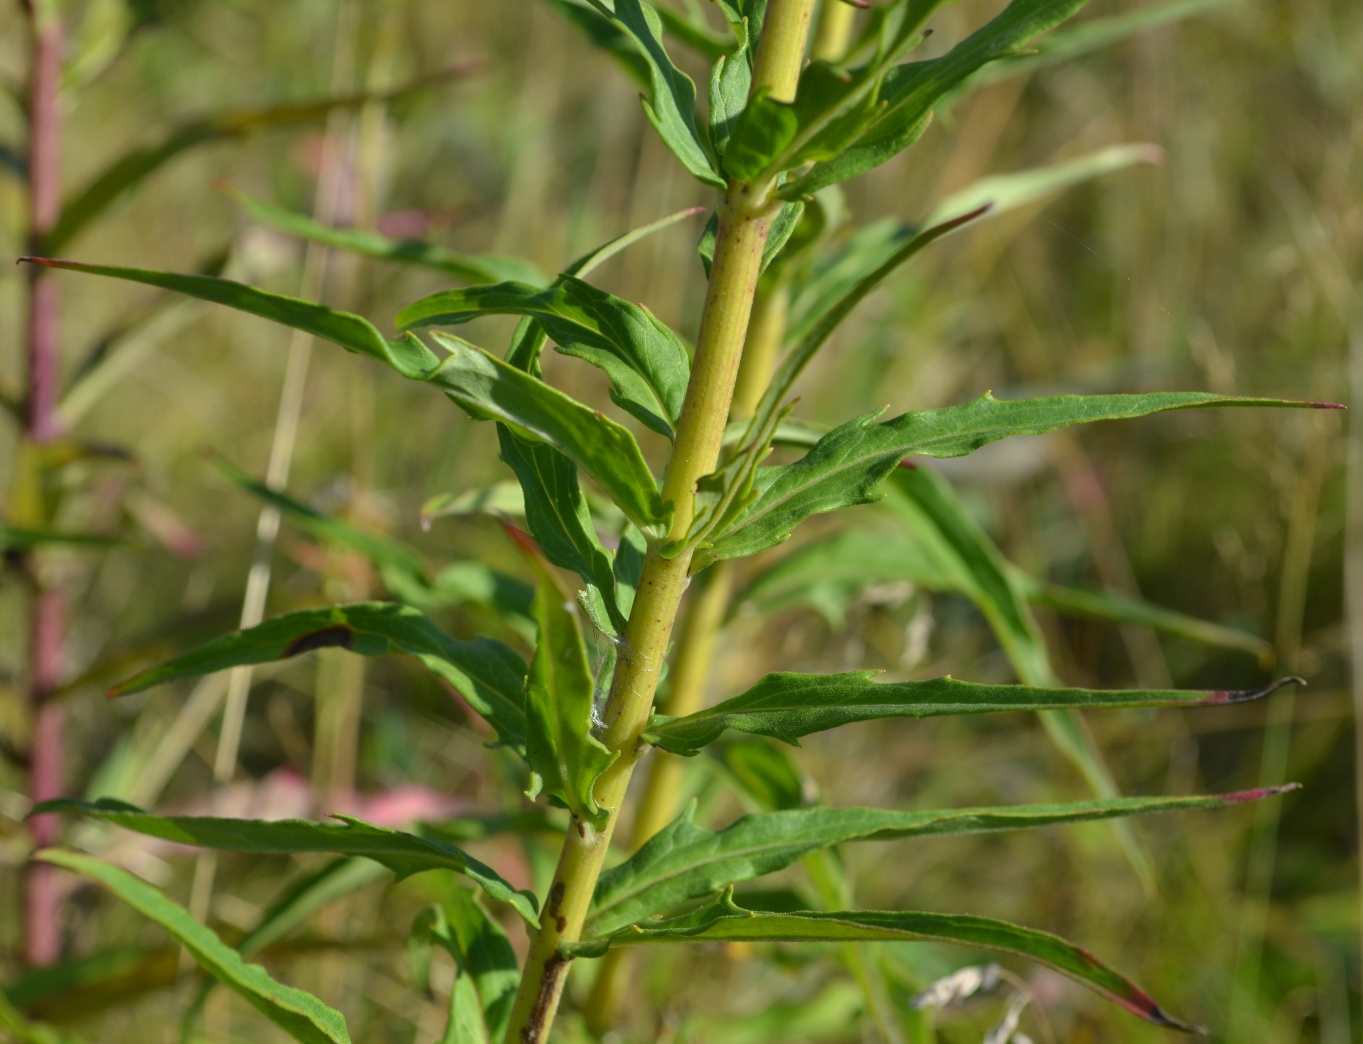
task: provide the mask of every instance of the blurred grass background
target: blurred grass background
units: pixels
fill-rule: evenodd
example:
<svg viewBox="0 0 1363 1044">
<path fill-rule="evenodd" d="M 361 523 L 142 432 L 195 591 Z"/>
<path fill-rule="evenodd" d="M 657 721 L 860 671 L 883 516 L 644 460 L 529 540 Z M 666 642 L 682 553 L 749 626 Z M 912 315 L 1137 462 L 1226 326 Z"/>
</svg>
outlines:
<svg viewBox="0 0 1363 1044">
<path fill-rule="evenodd" d="M 849 187 L 855 219 L 921 218 L 940 197 L 977 179 L 1127 141 L 1153 141 L 1168 153 L 1163 166 L 1131 169 L 935 246 L 861 306 L 802 382 L 800 416 L 830 424 L 886 403 L 895 411 L 950 404 L 992 389 L 997 396 L 1174 388 L 1343 401 L 1363 252 L 1363 8 L 1349 0 L 1240 0 L 1077 61 L 980 89 L 940 116 L 919 146 Z M 1342 415 L 1211 410 L 1009 441 L 942 467 L 1008 555 L 1037 576 L 1121 591 L 1264 635 L 1311 685 L 1295 702 L 1287 776 L 1306 786 L 1283 801 L 1275 848 L 1254 807 L 1136 822 L 1158 870 L 1159 896 L 1147 896 L 1105 826 L 861 846 L 847 853 L 863 907 L 963 910 L 1021 921 L 1069 936 L 1133 975 L 1177 1012 L 1222 1029 L 1241 1005 L 1243 1040 L 1337 1044 L 1360 1038 L 1358 856 L 1347 630 L 1342 591 L 1345 497 Z M 338 46 L 351 53 L 353 84 L 383 87 L 456 66 L 452 81 L 348 117 L 342 136 L 364 152 L 341 166 L 340 219 L 423 234 L 461 250 L 523 254 L 550 271 L 605 239 L 707 197 L 658 143 L 621 71 L 540 3 L 454 4 L 417 0 L 143 0 L 128 47 L 67 103 L 65 184 L 80 187 L 112 158 L 192 116 L 327 95 Z M 64 523 L 128 536 L 118 549 L 55 556 L 72 605 L 68 675 L 159 642 L 177 648 L 236 626 L 259 506 L 223 481 L 205 450 L 263 474 L 290 335 L 260 320 L 194 306 L 175 335 L 149 346 L 72 430 L 81 440 L 125 446 L 133 457 L 71 469 Z M 418 526 L 422 500 L 506 480 L 491 428 L 363 360 L 320 345 L 313 357 L 290 493 L 447 559 L 479 558 L 521 571 L 494 522 L 469 516 Z M 300 211 L 312 211 L 325 134 L 317 123 L 204 146 L 169 163 L 64 250 L 77 260 L 194 271 L 225 254 L 231 275 L 296 293 L 304 248 L 243 218 L 215 180 Z M 827 803 L 913 808 L 1080 798 L 1085 788 L 1028 716 L 861 725 L 811 739 L 796 756 Z M 635 981 L 649 999 L 630 1010 L 628 1040 L 863 1040 L 856 1003 L 815 950 L 792 949 L 773 965 L 734 947 L 653 954 Z M 842 630 L 807 610 L 737 618 L 723 637 L 712 693 L 727 696 L 768 670 L 875 668 L 1005 681 L 1009 668 L 968 603 L 903 590 L 858 601 Z M 355 1040 L 435 1040 L 440 1005 L 408 991 L 402 937 L 417 907 L 451 883 L 432 876 L 376 886 L 321 916 L 293 952 L 270 955 L 275 972 L 346 1010 Z M 460 810 L 516 809 L 516 774 L 441 688 L 412 665 L 384 659 L 367 665 L 356 786 L 364 794 L 416 783 L 456 795 Z M 1124 792 L 1176 794 L 1257 786 L 1274 703 L 1224 709 L 1114 713 L 1090 717 Z M 82 890 L 66 906 L 69 957 L 140 946 L 152 950 L 112 1007 L 94 997 L 52 1013 L 93 1041 L 171 1040 L 192 987 L 159 937 L 113 900 Z M 1249 687 L 1269 677 L 1251 658 L 1091 622 L 1043 618 L 1057 666 L 1070 684 Z M 150 749 L 188 697 L 183 689 L 106 702 L 98 679 L 71 687 L 68 785 L 73 794 L 134 793 Z M 310 776 L 317 661 L 297 661 L 256 681 L 238 775 L 255 802 L 284 801 L 281 768 Z M 695 220 L 648 239 L 602 268 L 595 281 L 693 336 L 703 289 Z M 64 376 L 74 383 L 103 343 L 166 302 L 153 289 L 62 276 Z M 432 272 L 333 256 L 324 298 L 386 326 L 402 304 L 443 284 Z M 285 528 L 268 612 L 363 595 L 374 583 L 356 563 L 322 557 Z M 0 978 L 17 981 L 25 802 L 22 766 L 0 758 Z M 1161 1036 L 1059 978 L 1023 966 L 1062 1041 L 1151 1041 Z M 226 933 L 243 930 L 299 871 L 290 860 L 224 858 L 211 922 Z M 0 593 L 0 732 L 23 745 L 24 591 L 11 581 Z M 21 152 L 28 33 L 15 3 L 0 10 L 0 145 Z M 0 385 L 22 385 L 23 272 L 0 265 Z M 130 526 L 114 506 L 127 490 L 202 538 L 198 556 L 178 557 Z M 169 781 L 157 807 L 205 807 L 214 750 L 205 734 Z M 12 164 L 0 170 L 0 256 L 23 253 L 24 185 Z M 206 1024 L 211 1039 L 275 1039 L 243 1004 L 215 999 Z M 489 840 L 474 851 L 527 882 L 552 851 Z M 547 376 L 576 396 L 606 404 L 600 373 L 550 355 Z M 933 19 L 942 50 L 1000 4 L 960 0 Z M 910 984 L 960 965 L 961 955 L 908 946 L 895 953 Z M 159 850 L 142 868 L 186 900 L 192 860 Z M 978 1040 L 993 1010 L 984 1005 L 940 1023 L 942 1040 Z M 1245 1008 L 1245 946 L 1261 916 L 1266 932 L 1255 1002 Z M 1267 909 L 1244 896 L 1251 859 L 1272 858 Z M 461 637 L 500 625 L 471 609 L 440 618 Z M 10 486 L 17 428 L 0 423 L 0 490 Z M 500 350 L 511 324 L 479 323 L 469 339 Z M 1134 9 L 1134 0 L 1093 0 L 1090 16 Z M 817 1002 L 784 1027 L 781 1004 Z M 107 4 L 70 4 L 75 26 Z M 740 810 L 719 798 L 715 823 Z M 639 436 L 656 461 L 661 439 Z"/>
</svg>

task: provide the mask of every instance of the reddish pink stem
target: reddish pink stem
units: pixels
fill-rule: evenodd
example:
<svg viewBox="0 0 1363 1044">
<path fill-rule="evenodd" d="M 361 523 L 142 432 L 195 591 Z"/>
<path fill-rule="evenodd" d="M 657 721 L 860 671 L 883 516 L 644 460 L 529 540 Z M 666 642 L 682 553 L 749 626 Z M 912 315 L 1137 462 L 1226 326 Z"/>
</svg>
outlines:
<svg viewBox="0 0 1363 1044">
<path fill-rule="evenodd" d="M 30 798 L 35 802 L 61 796 L 64 788 L 63 709 L 49 698 L 61 681 L 66 607 L 61 591 L 50 586 L 35 562 L 29 562 L 34 594 L 30 655 L 30 704 L 35 715 L 29 767 Z M 60 146 L 61 116 L 59 90 L 63 51 L 63 26 L 60 19 L 33 12 L 34 37 L 29 140 L 30 253 L 42 254 L 44 236 L 56 225 L 60 211 Z M 32 442 L 50 441 L 59 434 L 55 411 L 60 377 L 58 288 L 54 273 L 33 265 L 29 274 L 27 439 Z M 25 956 L 30 965 L 45 965 L 59 960 L 61 949 L 61 893 L 53 866 L 32 863 L 27 872 L 25 906 Z M 59 834 L 56 817 L 37 817 L 30 826 L 35 849 L 52 844 Z"/>
</svg>

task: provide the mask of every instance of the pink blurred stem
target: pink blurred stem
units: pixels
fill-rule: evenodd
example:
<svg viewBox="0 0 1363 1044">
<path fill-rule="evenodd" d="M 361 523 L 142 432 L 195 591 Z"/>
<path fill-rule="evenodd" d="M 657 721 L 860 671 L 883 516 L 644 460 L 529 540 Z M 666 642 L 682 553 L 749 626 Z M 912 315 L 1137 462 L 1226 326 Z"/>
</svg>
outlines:
<svg viewBox="0 0 1363 1044">
<path fill-rule="evenodd" d="M 56 224 L 60 211 L 60 144 L 61 118 L 59 90 L 63 51 L 63 26 L 59 18 L 36 2 L 30 7 L 33 29 L 29 155 L 30 193 L 30 253 L 43 254 L 43 238 Z M 30 701 L 34 717 L 29 770 L 30 797 L 36 802 L 62 795 L 63 787 L 63 708 L 48 699 L 61 681 L 66 607 L 60 590 L 50 587 L 37 562 L 29 561 L 34 590 L 30 656 Z M 47 442 L 58 435 L 55 413 L 59 376 L 59 298 L 54 273 L 34 265 L 29 272 L 27 439 L 32 442 Z M 25 905 L 25 955 L 29 965 L 48 965 L 59 959 L 61 947 L 61 898 L 53 867 L 35 863 L 27 869 Z M 56 817 L 38 817 L 30 826 L 35 849 L 51 844 L 57 839 Z"/>
</svg>

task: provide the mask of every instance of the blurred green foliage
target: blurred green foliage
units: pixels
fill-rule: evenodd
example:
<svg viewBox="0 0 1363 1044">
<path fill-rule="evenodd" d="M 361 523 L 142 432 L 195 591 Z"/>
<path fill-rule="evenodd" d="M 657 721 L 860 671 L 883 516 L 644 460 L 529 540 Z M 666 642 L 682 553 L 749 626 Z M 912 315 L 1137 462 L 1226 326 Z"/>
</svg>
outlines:
<svg viewBox="0 0 1363 1044">
<path fill-rule="evenodd" d="M 913 262 L 863 304 L 801 380 L 802 417 L 832 422 L 874 407 L 926 409 L 976 396 L 1167 389 L 1342 400 L 1363 251 L 1363 8 L 1350 0 L 1240 0 L 1093 55 L 987 86 L 943 113 L 914 150 L 848 186 L 852 213 L 915 220 L 970 181 L 1135 140 L 1163 147 L 1163 166 L 1128 170 L 962 235 Z M 845 857 L 864 907 L 972 910 L 1052 929 L 1103 953 L 1191 1018 L 1221 1028 L 1237 1005 L 1256 1041 L 1342 1043 L 1359 1035 L 1358 837 L 1342 567 L 1345 497 L 1340 415 L 1213 410 L 1016 440 L 942 466 L 980 523 L 1031 577 L 1122 593 L 1265 636 L 1312 687 L 1297 700 L 1287 776 L 1306 785 L 1281 805 L 1256 1003 L 1244 1001 L 1245 876 L 1256 810 L 1187 814 L 1133 825 L 1154 859 L 1160 895 L 1148 896 L 1104 826 L 860 846 Z M 252 551 L 258 503 L 221 477 L 203 450 L 263 474 L 289 338 L 275 326 L 223 310 L 190 312 L 169 335 L 135 340 L 170 303 L 156 289 L 71 279 L 64 284 L 63 367 L 69 387 L 101 360 L 136 353 L 71 435 L 130 448 L 129 461 L 79 460 L 68 472 L 61 528 L 124 538 L 110 549 L 53 551 L 69 602 L 70 793 L 205 810 L 211 786 L 212 739 L 200 734 L 151 795 L 147 775 L 191 698 L 186 687 L 107 702 L 102 686 L 154 657 L 149 642 L 194 643 L 235 626 Z M 386 89 L 458 66 L 459 78 L 349 116 L 344 138 L 382 145 L 342 177 L 342 222 L 436 240 L 458 251 L 525 255 L 548 272 L 610 237 L 705 199 L 648 129 L 631 81 L 543 4 L 355 0 L 353 86 Z M 336 4 L 245 0 L 133 0 L 121 42 L 67 108 L 65 184 L 68 198 L 124 153 L 204 114 L 309 101 L 332 93 Z M 475 513 L 417 522 L 425 500 L 506 480 L 492 431 L 357 358 L 320 352 L 313 360 L 290 494 L 312 508 L 416 548 L 428 561 L 478 560 L 509 576 L 534 579 L 497 524 Z M 22 590 L 0 586 L 0 982 L 24 1011 L 105 1043 L 164 1037 L 198 988 L 155 933 L 108 896 L 77 889 L 66 906 L 64 979 L 57 986 L 23 978 L 18 961 L 26 720 L 17 694 L 25 669 Z M 195 272 L 226 251 L 228 272 L 288 294 L 298 292 L 301 245 L 251 221 L 212 185 L 222 178 L 254 197 L 309 212 L 325 139 L 316 122 L 213 143 L 167 162 L 64 249 L 83 261 Z M 869 724 L 807 739 L 797 761 L 826 804 L 910 808 L 1060 801 L 1085 793 L 1029 716 Z M 965 600 L 893 583 L 867 591 L 832 616 L 796 606 L 762 619 L 739 610 L 722 640 L 712 697 L 736 693 L 767 671 L 874 669 L 1005 682 L 1011 674 L 984 621 Z M 622 1030 L 636 1040 L 862 1040 L 856 1010 L 821 949 L 792 947 L 771 964 L 733 943 L 720 950 L 651 953 L 634 980 L 649 998 Z M 451 882 L 433 876 L 364 887 L 261 954 L 272 973 L 345 1011 L 356 1040 L 435 1039 L 444 1002 L 407 989 L 406 928 Z M 455 795 L 461 812 L 514 817 L 519 769 L 436 681 L 392 657 L 366 674 L 357 787 L 365 795 L 417 783 Z M 1265 705 L 1221 711 L 1117 711 L 1092 721 L 1124 793 L 1182 795 L 1259 784 Z M 1254 687 L 1269 677 L 1252 656 L 1040 610 L 1057 671 L 1074 686 Z M 242 808 L 298 812 L 291 775 L 313 775 L 314 675 L 326 662 L 305 657 L 258 678 L 234 787 Z M 604 264 L 596 281 L 690 336 L 704 285 L 695 225 L 670 228 Z M 378 588 L 364 562 L 286 521 L 267 616 Z M 0 246 L 23 253 L 22 91 L 28 38 L 17 3 L 0 11 Z M 377 321 L 446 283 L 431 271 L 333 255 L 324 299 Z M 238 939 L 314 861 L 230 855 L 209 923 Z M 1030 983 L 1062 1041 L 1155 1040 L 1160 1031 L 1118 1017 L 1060 977 L 1029 969 Z M 537 882 L 553 852 L 552 822 L 522 849 L 490 828 L 467 846 L 520 888 Z M 0 265 L 0 388 L 11 401 L 22 380 L 23 272 Z M 217 991 L 201 1023 L 210 1040 L 276 1039 L 249 1007 Z M 159 530 L 109 506 L 135 484 L 148 511 L 202 538 L 203 554 L 178 558 L 144 534 Z M 908 993 L 961 962 L 948 950 L 894 945 L 888 973 Z M 441 609 L 440 622 L 460 639 L 488 630 L 525 647 L 484 598 Z M 181 851 L 151 849 L 128 864 L 185 902 L 193 864 Z M 576 398 L 606 406 L 606 379 L 572 359 L 545 355 L 545 371 Z M 712 824 L 741 811 L 700 758 L 690 782 Z M 999 5 L 962 0 L 936 17 L 937 39 L 955 40 Z M 943 1041 L 976 1040 L 997 1013 L 981 1004 L 938 1025 Z M 133 844 L 73 821 L 66 838 L 75 847 L 127 853 Z M 0 423 L 0 489 L 11 489 L 16 427 Z M 504 344 L 514 320 L 494 316 L 473 324 L 473 340 Z M 1292 569 L 1306 569 L 1300 611 L 1281 596 Z M 107 4 L 71 3 L 75 42 L 81 25 Z M 1105 0 L 1089 17 L 1138 9 L 1133 0 Z M 662 437 L 630 424 L 656 463 Z M 1294 517 L 1306 565 L 1291 564 Z M 817 519 L 795 541 L 819 539 Z"/>
</svg>

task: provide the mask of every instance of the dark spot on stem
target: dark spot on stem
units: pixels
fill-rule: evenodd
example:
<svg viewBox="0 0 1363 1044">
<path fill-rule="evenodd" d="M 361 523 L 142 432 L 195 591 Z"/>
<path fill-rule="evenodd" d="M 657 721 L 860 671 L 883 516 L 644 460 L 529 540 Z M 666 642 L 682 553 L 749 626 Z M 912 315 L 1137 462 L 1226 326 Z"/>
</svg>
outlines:
<svg viewBox="0 0 1363 1044">
<path fill-rule="evenodd" d="M 540 1044 L 547 1036 L 548 1023 L 558 995 L 562 980 L 568 965 L 567 959 L 556 951 L 546 959 L 541 977 L 539 989 L 533 1008 L 520 1035 L 522 1044 Z"/>
<path fill-rule="evenodd" d="M 353 648 L 354 630 L 349 625 L 338 624 L 300 636 L 287 646 L 284 652 L 284 657 L 292 657 L 306 652 L 324 648 L 337 647 L 348 649 Z"/>
</svg>

